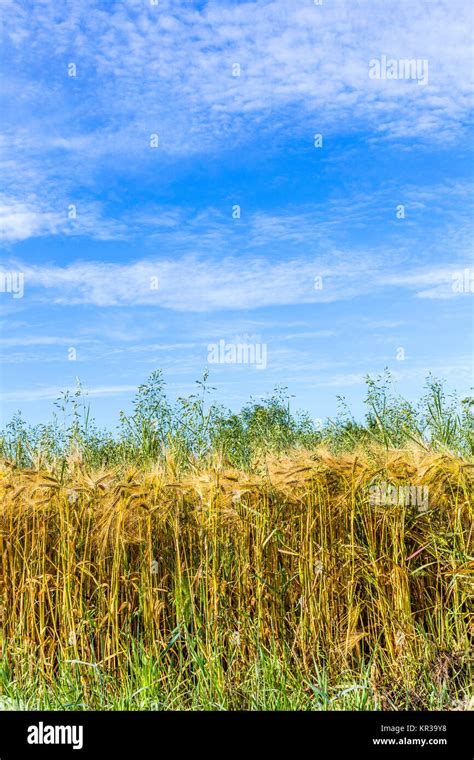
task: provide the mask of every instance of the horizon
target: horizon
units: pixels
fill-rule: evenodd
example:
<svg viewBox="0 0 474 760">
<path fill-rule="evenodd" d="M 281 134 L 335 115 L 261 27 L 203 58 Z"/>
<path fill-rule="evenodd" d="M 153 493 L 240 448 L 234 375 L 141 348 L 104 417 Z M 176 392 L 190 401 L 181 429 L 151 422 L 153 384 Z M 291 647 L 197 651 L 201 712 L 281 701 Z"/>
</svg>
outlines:
<svg viewBox="0 0 474 760">
<path fill-rule="evenodd" d="M 427 405 L 432 397 L 434 386 L 440 384 L 441 398 L 445 411 L 456 409 L 461 414 L 474 403 L 473 396 L 462 397 L 455 389 L 450 389 L 443 381 L 431 374 L 426 377 L 422 392 L 417 398 L 407 399 L 398 392 L 394 376 L 388 368 L 376 376 L 366 376 L 363 386 L 364 390 L 357 408 L 342 394 L 335 395 L 333 412 L 317 417 L 296 403 L 296 397 L 287 386 L 277 385 L 263 394 L 257 396 L 251 395 L 238 407 L 227 406 L 224 395 L 218 393 L 207 367 L 188 389 L 186 394 L 179 394 L 173 386 L 175 392 L 171 394 L 162 370 L 156 370 L 139 386 L 128 391 L 128 402 L 116 410 L 116 416 L 104 424 L 96 417 L 91 399 L 102 401 L 102 389 L 85 389 L 77 376 L 75 386 L 59 391 L 58 396 L 50 402 L 49 414 L 35 422 L 27 418 L 19 407 L 3 425 L 2 432 L 6 432 L 9 423 L 16 423 L 19 415 L 28 428 L 44 425 L 51 425 L 57 429 L 63 416 L 63 426 L 73 413 L 72 402 L 77 404 L 79 418 L 88 420 L 88 427 L 94 427 L 99 431 L 115 436 L 123 428 L 121 414 L 130 420 L 134 413 L 135 403 L 143 397 L 140 389 L 151 388 L 153 374 L 160 373 L 160 385 L 166 405 L 180 414 L 180 402 L 193 396 L 202 399 L 202 407 L 207 413 L 212 407 L 221 409 L 225 416 L 236 414 L 241 415 L 244 409 L 277 400 L 279 405 L 284 403 L 294 421 L 302 414 L 311 424 L 313 431 L 321 431 L 339 421 L 350 421 L 363 427 L 367 425 L 373 412 L 369 399 L 369 379 L 379 389 L 384 388 L 384 395 L 387 400 L 408 402 L 420 419 L 426 419 Z"/>
</svg>

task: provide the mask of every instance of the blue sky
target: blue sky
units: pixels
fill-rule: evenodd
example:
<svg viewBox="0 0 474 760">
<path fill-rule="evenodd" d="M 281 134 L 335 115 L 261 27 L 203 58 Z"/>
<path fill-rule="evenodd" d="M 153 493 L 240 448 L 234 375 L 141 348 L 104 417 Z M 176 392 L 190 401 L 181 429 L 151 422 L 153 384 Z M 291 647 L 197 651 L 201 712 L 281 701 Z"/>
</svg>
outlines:
<svg viewBox="0 0 474 760">
<path fill-rule="evenodd" d="M 210 343 L 266 345 L 266 367 L 234 363 L 210 364 L 210 378 L 218 399 L 234 409 L 282 384 L 295 396 L 294 404 L 320 419 L 335 413 L 337 395 L 344 395 L 359 414 L 366 376 L 390 367 L 402 395 L 418 399 L 429 371 L 465 395 L 472 384 L 472 320 L 473 316 L 471 62 L 472 15 L 469 2 L 323 0 L 261 0 L 255 3 L 150 0 L 58 2 L 3 0 L 2 112 L 1 267 L 4 292 L 0 292 L 1 406 L 3 423 L 18 409 L 32 422 L 48 419 L 54 399 L 80 377 L 98 422 L 113 427 L 119 409 L 128 408 L 135 389 L 155 369 L 162 367 L 170 396 L 187 394 L 208 364 Z M 424 61 L 427 82 L 414 77 L 370 78 L 370 61 L 386 59 Z M 24 277 L 23 297 L 16 297 L 6 278 L 17 273 Z"/>
</svg>

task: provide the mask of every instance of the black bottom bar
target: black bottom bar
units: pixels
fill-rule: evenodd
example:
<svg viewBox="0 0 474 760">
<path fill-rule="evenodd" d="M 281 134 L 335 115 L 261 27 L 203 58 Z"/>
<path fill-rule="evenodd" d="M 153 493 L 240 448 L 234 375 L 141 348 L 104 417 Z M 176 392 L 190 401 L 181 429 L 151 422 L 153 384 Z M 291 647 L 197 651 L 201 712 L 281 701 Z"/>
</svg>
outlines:
<svg viewBox="0 0 474 760">
<path fill-rule="evenodd" d="M 291 752 L 291 756 L 324 757 L 353 757 L 355 752 L 372 757 L 455 758 L 459 760 L 472 760 L 473 714 L 468 712 L 308 712 L 302 713 L 208 712 L 4 712 L 0 714 L 0 760 L 15 760 L 22 757 L 93 758 L 128 758 L 183 757 L 184 752 L 198 750 L 207 756 L 222 758 L 242 752 L 244 760 L 249 752 L 266 751 Z"/>
</svg>

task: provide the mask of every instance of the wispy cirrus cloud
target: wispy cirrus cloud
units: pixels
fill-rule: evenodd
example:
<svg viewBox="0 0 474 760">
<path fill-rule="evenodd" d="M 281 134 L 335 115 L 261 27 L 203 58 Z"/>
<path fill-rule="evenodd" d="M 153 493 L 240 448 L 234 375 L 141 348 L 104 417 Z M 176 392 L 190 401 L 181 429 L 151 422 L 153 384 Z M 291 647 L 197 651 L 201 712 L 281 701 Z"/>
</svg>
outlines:
<svg viewBox="0 0 474 760">
<path fill-rule="evenodd" d="M 149 259 L 128 264 L 93 262 L 79 262 L 66 266 L 43 266 L 15 264 L 25 276 L 25 289 L 30 288 L 30 297 L 65 305 L 92 304 L 97 306 L 136 305 L 152 305 L 176 311 L 202 312 L 220 310 L 260 308 L 265 306 L 333 300 L 342 297 L 341 286 L 347 296 L 357 292 L 348 275 L 360 274 L 360 267 L 344 262 L 335 263 L 327 259 L 316 267 L 314 261 L 302 258 L 279 262 L 273 262 L 263 257 L 245 260 L 245 270 L 239 257 L 228 257 L 218 262 L 196 257 L 185 257 L 180 259 Z M 325 288 L 317 294 L 314 288 L 315 272 L 328 280 Z"/>
<path fill-rule="evenodd" d="M 466 3 L 400 2 L 393 4 L 338 0 L 318 6 L 286 0 L 266 0 L 256 3 L 209 2 L 200 8 L 183 1 L 162 0 L 157 6 L 137 0 L 104 4 L 98 0 L 57 4 L 49 0 L 30 4 L 26 10 L 11 2 L 4 4 L 5 38 L 18 53 L 19 75 L 28 64 L 28 47 L 36 63 L 48 63 L 45 73 L 54 82 L 55 90 L 74 103 L 74 93 L 65 77 L 64 65 L 71 61 L 78 67 L 74 85 L 90 78 L 102 85 L 96 107 L 100 116 L 105 113 L 136 130 L 156 122 L 163 124 L 164 149 L 206 150 L 210 136 L 225 139 L 236 132 L 231 117 L 238 117 L 239 125 L 273 109 L 290 122 L 297 106 L 301 110 L 300 123 L 310 114 L 318 114 L 325 125 L 341 123 L 340 115 L 375 125 L 380 134 L 433 134 L 433 128 L 459 127 L 469 107 L 470 13 Z M 375 81 L 368 77 L 369 60 L 382 54 L 396 58 L 427 58 L 430 63 L 430 83 L 425 89 L 405 80 Z M 157 119 L 164 96 L 173 94 L 173 114 Z M 233 63 L 240 63 L 240 76 L 233 76 Z M 443 50 L 439 48 L 439 29 L 443 29 Z M 73 135 L 62 135 L 71 142 Z"/>
<path fill-rule="evenodd" d="M 51 400 L 58 399 L 67 389 L 72 393 L 76 390 L 75 386 L 68 389 L 60 386 L 48 386 L 37 388 L 19 388 L 13 391 L 4 392 L 0 392 L 0 400 L 7 402 L 15 401 L 31 402 L 35 402 L 43 400 Z M 136 385 L 105 385 L 84 389 L 87 396 L 93 398 L 109 396 L 120 396 L 124 394 L 136 391 Z"/>
<path fill-rule="evenodd" d="M 26 240 L 30 238 L 63 236 L 67 238 L 73 236 L 85 236 L 100 240 L 117 240 L 125 238 L 126 228 L 120 221 L 104 217 L 100 203 L 82 202 L 78 204 L 68 203 L 67 198 L 53 200 L 47 198 L 45 193 L 42 197 L 28 195 L 22 201 L 6 196 L 0 196 L 0 242 L 11 243 Z"/>
<path fill-rule="evenodd" d="M 23 273 L 29 300 L 66 305 L 90 304 L 101 307 L 132 306 L 152 306 L 179 312 L 205 312 L 254 309 L 295 304 L 327 303 L 349 300 L 357 296 L 371 296 L 390 287 L 415 292 L 420 298 L 441 298 L 454 297 L 465 292 L 453 288 L 454 279 L 463 275 L 464 270 L 454 266 L 407 270 L 403 273 L 387 273 L 383 254 L 355 258 L 352 253 L 346 256 L 325 254 L 313 258 L 297 257 L 287 261 L 273 261 L 267 258 L 246 258 L 244 271 L 239 257 L 228 257 L 218 262 L 193 256 L 176 259 L 148 259 L 128 264 L 93 262 L 78 262 L 64 266 L 15 264 L 15 268 Z M 315 279 L 323 283 L 315 288 Z M 472 288 L 465 293 L 472 294 Z"/>
<path fill-rule="evenodd" d="M 385 275 L 381 278 L 384 284 L 407 288 L 416 292 L 417 297 L 429 299 L 446 299 L 455 298 L 463 295 L 471 297 L 474 292 L 474 266 L 461 268 L 457 267 L 433 267 L 422 270 L 417 269 L 404 273 Z M 474 265 L 474 257 L 465 261 Z"/>
<path fill-rule="evenodd" d="M 149 176 L 164 169 L 171 162 L 263 141 L 270 149 L 275 136 L 301 140 L 311 146 L 315 131 L 334 136 L 370 133 L 372 140 L 418 139 L 443 145 L 458 139 L 465 129 L 470 106 L 470 17 L 468 3 L 398 2 L 394 4 L 338 0 L 318 6 L 293 0 L 234 3 L 214 1 L 199 6 L 183 1 L 162 0 L 157 7 L 141 0 L 105 3 L 100 0 L 67 1 L 37 0 L 26 5 L 8 0 L 2 4 L 4 44 L 10 60 L 10 73 L 4 87 L 3 182 L 8 199 L 4 213 L 7 240 L 22 240 L 32 235 L 88 233 L 99 239 L 114 239 L 124 233 L 120 222 L 107 220 L 92 198 L 98 186 L 105 187 L 101 176 Z M 369 60 L 383 54 L 397 58 L 420 58 L 429 60 L 429 83 L 423 88 L 414 81 L 369 79 Z M 66 222 L 67 207 L 81 190 L 85 207 L 75 227 Z M 159 150 L 150 150 L 150 134 L 159 135 Z M 68 65 L 75 65 L 75 76 L 69 76 Z M 237 63 L 240 76 L 234 76 Z"/>
<path fill-rule="evenodd" d="M 389 182 L 368 192 L 337 193 L 317 204 L 288 202 L 271 210 L 257 208 L 254 203 L 248 207 L 240 197 L 238 221 L 232 218 L 234 203 L 227 201 L 220 206 L 176 205 L 145 202 L 121 212 L 110 212 L 102 201 L 77 200 L 73 204 L 66 195 L 58 196 L 53 187 L 46 188 L 41 196 L 29 194 L 20 202 L 11 197 L 0 195 L 0 240 L 11 243 L 36 237 L 87 237 L 99 240 L 133 241 L 144 238 L 152 245 L 157 244 L 162 252 L 225 254 L 230 250 L 238 250 L 243 254 L 269 246 L 300 247 L 327 246 L 331 248 L 345 240 L 352 229 L 372 231 L 382 229 L 387 240 L 397 235 L 406 246 L 428 222 L 433 230 L 433 245 L 440 235 L 448 236 L 456 251 L 468 247 L 473 233 L 472 212 L 474 185 L 469 179 L 453 181 L 447 179 L 443 184 L 417 185 L 413 183 L 401 186 Z M 401 226 L 396 220 L 395 211 L 402 200 L 406 216 Z"/>
</svg>

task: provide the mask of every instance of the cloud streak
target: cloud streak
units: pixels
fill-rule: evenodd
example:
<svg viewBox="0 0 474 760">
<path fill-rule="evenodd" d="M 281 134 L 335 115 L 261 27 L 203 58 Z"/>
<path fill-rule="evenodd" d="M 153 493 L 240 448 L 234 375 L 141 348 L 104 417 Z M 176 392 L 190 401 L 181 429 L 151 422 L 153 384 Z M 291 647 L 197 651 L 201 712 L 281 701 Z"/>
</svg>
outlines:
<svg viewBox="0 0 474 760">
<path fill-rule="evenodd" d="M 431 267 L 388 273 L 381 257 L 366 255 L 363 260 L 352 255 L 335 259 L 329 255 L 321 255 L 312 259 L 301 257 L 285 261 L 273 261 L 267 258 L 245 258 L 245 268 L 238 257 L 228 257 L 219 261 L 189 257 L 174 259 L 143 260 L 132 263 L 79 262 L 64 266 L 14 264 L 25 276 L 25 298 L 67 306 L 89 304 L 101 307 L 132 306 L 152 306 L 179 312 L 205 312 L 256 309 L 272 306 L 326 303 L 351 299 L 358 296 L 371 296 L 388 288 L 413 291 L 420 297 L 438 298 L 455 297 L 460 294 L 453 289 L 453 279 L 459 275 L 459 267 Z"/>
</svg>

